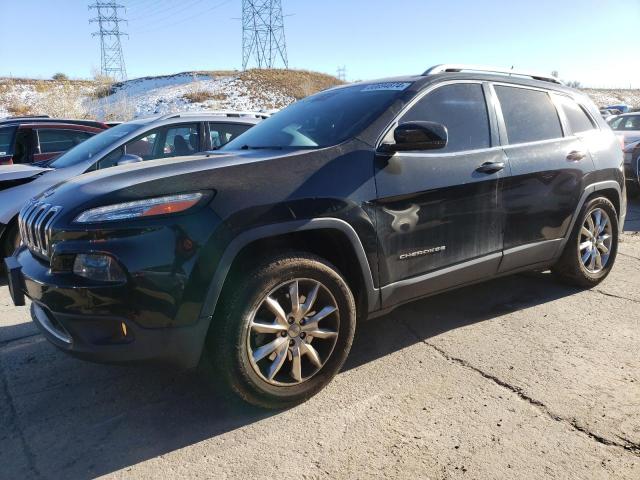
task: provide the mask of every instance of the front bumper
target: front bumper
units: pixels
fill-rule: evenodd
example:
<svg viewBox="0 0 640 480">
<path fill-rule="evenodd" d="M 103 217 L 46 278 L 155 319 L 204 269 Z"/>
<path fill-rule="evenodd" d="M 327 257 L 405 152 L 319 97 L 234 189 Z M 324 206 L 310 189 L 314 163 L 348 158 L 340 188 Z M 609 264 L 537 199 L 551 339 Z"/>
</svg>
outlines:
<svg viewBox="0 0 640 480">
<path fill-rule="evenodd" d="M 195 367 L 199 361 L 211 318 L 201 318 L 190 326 L 155 328 L 144 328 L 130 318 L 121 315 L 89 314 L 81 308 L 83 313 L 70 313 L 74 306 L 65 304 L 67 299 L 72 298 L 68 293 L 71 288 L 76 298 L 90 298 L 94 295 L 101 295 L 98 288 L 57 285 L 55 276 L 49 275 L 50 281 L 44 281 L 46 267 L 41 264 L 42 275 L 32 275 L 35 266 L 23 260 L 30 259 L 34 261 L 27 249 L 20 249 L 16 256 L 5 259 L 10 294 L 15 305 L 20 306 L 25 304 L 25 297 L 32 299 L 31 312 L 32 320 L 50 342 L 67 353 L 86 360 L 104 363 L 130 363 L 152 361 L 172 364 L 188 368 Z M 23 268 L 28 263 L 28 272 Z"/>
</svg>

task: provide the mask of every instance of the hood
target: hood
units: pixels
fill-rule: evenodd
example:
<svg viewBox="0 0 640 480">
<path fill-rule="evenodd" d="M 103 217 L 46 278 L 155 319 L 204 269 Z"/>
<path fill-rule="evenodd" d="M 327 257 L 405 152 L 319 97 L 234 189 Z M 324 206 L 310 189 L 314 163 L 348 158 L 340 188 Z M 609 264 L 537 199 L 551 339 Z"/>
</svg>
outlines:
<svg viewBox="0 0 640 480">
<path fill-rule="evenodd" d="M 7 166 L 0 166 L 0 182 L 5 181 L 13 181 L 34 178 L 53 169 L 27 165 L 9 165 Z"/>
<path fill-rule="evenodd" d="M 293 151 L 271 150 L 248 150 L 250 151 L 213 152 L 205 156 L 194 156 L 142 162 L 110 168 L 77 176 L 42 193 L 48 203 L 72 208 L 81 205 L 87 207 L 104 203 L 103 196 L 109 195 L 108 203 L 114 203 L 171 194 L 215 189 L 217 176 L 224 175 L 222 170 L 239 165 L 248 166 L 276 158 L 303 156 L 321 152 L 321 150 L 299 150 Z"/>
</svg>

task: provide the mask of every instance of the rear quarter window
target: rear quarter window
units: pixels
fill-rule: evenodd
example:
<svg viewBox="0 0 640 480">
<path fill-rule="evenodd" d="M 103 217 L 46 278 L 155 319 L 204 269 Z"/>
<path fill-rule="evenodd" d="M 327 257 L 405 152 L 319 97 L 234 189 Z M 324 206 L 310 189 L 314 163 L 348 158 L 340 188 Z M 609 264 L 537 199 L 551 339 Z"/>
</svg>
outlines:
<svg viewBox="0 0 640 480">
<path fill-rule="evenodd" d="M 558 113 L 548 93 L 537 90 L 497 85 L 495 90 L 499 100 L 505 122 L 509 144 L 515 144 L 554 139 L 564 137 Z"/>
<path fill-rule="evenodd" d="M 580 133 L 589 131 L 595 129 L 595 126 L 584 110 L 585 109 L 572 99 L 563 95 L 557 95 L 556 97 L 565 116 L 572 133 Z"/>
</svg>

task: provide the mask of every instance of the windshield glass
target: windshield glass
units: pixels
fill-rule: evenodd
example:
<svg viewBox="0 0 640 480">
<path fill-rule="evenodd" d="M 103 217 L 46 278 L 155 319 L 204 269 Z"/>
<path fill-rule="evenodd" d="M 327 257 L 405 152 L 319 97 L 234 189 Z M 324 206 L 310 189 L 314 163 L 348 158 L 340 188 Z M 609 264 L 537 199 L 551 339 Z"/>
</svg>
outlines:
<svg viewBox="0 0 640 480">
<path fill-rule="evenodd" d="M 83 142 L 60 156 L 52 162 L 49 166 L 53 168 L 63 168 L 78 164 L 92 158 L 103 149 L 107 147 L 126 135 L 140 128 L 142 125 L 135 123 L 126 123 L 111 128 L 100 133 Z"/>
<path fill-rule="evenodd" d="M 610 124 L 611 128 L 618 131 L 625 130 L 640 130 L 640 115 L 628 115 L 624 116 L 618 117 L 611 121 Z"/>
<path fill-rule="evenodd" d="M 359 85 L 322 92 L 299 101 L 257 125 L 223 147 L 222 150 L 230 150 L 260 148 L 320 148 L 336 145 L 358 134 L 387 109 L 412 83 L 406 82 L 388 82 L 376 84 Z"/>
</svg>

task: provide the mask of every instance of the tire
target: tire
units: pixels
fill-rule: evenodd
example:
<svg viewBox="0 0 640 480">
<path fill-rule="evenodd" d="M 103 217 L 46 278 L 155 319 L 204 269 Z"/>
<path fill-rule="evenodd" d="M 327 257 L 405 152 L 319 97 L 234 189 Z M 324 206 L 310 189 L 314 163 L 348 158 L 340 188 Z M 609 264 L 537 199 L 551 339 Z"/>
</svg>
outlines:
<svg viewBox="0 0 640 480">
<path fill-rule="evenodd" d="M 5 233 L 2 243 L 2 253 L 3 258 L 13 255 L 20 243 L 20 237 L 17 225 L 14 221 L 12 224 L 10 224 Z"/>
<path fill-rule="evenodd" d="M 617 213 L 612 203 L 604 197 L 598 197 L 587 201 L 581 210 L 572 232 L 559 261 L 552 270 L 563 280 L 573 285 L 583 288 L 591 288 L 596 286 L 608 276 L 615 262 L 618 248 L 618 237 L 619 233 Z M 600 228 L 595 227 L 600 217 Z M 588 235 L 585 230 L 590 230 Z M 592 235 L 596 232 L 597 236 Z"/>
<path fill-rule="evenodd" d="M 304 402 L 325 387 L 340 370 L 350 351 L 356 326 L 356 308 L 353 296 L 346 282 L 336 268 L 322 258 L 307 253 L 291 252 L 273 256 L 257 266 L 236 273 L 226 282 L 220 307 L 216 312 L 208 336 L 208 354 L 223 381 L 237 394 L 249 403 L 264 408 L 285 408 Z M 297 290 L 299 302 L 297 311 L 291 299 Z"/>
</svg>

